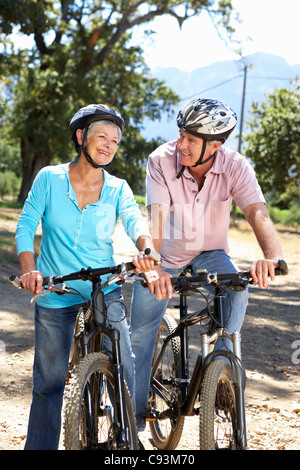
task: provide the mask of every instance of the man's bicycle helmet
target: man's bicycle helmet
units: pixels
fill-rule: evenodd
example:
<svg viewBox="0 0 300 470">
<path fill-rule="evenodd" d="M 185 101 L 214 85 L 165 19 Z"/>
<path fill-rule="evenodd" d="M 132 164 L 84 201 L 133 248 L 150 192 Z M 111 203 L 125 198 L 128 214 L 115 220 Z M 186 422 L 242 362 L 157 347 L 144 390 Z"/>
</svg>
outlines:
<svg viewBox="0 0 300 470">
<path fill-rule="evenodd" d="M 206 148 L 207 141 L 218 141 L 224 143 L 236 126 L 237 120 L 236 113 L 228 106 L 220 101 L 209 99 L 203 99 L 199 98 L 186 103 L 179 112 L 177 118 L 177 126 L 184 131 L 195 136 L 203 139 L 203 147 L 200 157 L 194 166 L 197 166 L 206 162 L 214 157 L 215 153 L 203 162 L 203 159 Z M 179 178 L 184 170 L 184 166 L 183 168 L 178 176 Z"/>
<path fill-rule="evenodd" d="M 123 134 L 125 123 L 122 117 L 118 112 L 104 104 L 91 104 L 84 107 L 77 111 L 71 120 L 69 126 L 70 140 L 74 143 L 75 147 L 78 152 L 82 150 L 87 160 L 90 164 L 96 168 L 100 168 L 104 166 L 95 164 L 89 155 L 84 147 L 84 145 L 87 135 L 89 125 L 94 122 L 104 120 L 111 121 L 117 125 L 120 129 Z M 77 140 L 76 133 L 77 129 L 81 129 L 84 130 L 84 135 L 82 144 L 80 146 Z"/>
</svg>

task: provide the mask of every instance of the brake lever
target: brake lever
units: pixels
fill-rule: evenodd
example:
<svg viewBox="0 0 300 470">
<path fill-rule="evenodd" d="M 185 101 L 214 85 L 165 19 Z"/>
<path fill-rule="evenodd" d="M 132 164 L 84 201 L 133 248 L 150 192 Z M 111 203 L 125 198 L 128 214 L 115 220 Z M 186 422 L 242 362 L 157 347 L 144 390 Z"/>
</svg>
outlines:
<svg viewBox="0 0 300 470">
<path fill-rule="evenodd" d="M 59 294 L 57 295 L 62 295 L 66 293 L 70 293 L 68 286 L 64 283 L 61 284 L 57 284 L 57 285 L 52 284 L 48 285 L 48 288 L 41 293 L 36 295 L 31 299 L 31 303 L 35 302 L 37 299 L 53 292 Z"/>
</svg>

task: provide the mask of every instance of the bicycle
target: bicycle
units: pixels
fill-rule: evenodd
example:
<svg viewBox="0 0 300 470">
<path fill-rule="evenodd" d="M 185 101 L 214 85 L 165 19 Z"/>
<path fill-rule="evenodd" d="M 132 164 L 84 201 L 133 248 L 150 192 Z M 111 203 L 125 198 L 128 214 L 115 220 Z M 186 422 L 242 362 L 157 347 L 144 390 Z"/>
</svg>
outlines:
<svg viewBox="0 0 300 470">
<path fill-rule="evenodd" d="M 210 273 L 202 269 L 192 276 L 190 266 L 179 277 L 171 279 L 174 289 L 180 296 L 180 304 L 176 306 L 180 312 L 179 324 L 168 314 L 164 315 L 158 334 L 152 364 L 149 398 L 149 410 L 144 417 L 149 423 L 154 445 L 160 450 L 169 450 L 176 449 L 182 433 L 185 417 L 199 415 L 199 435 L 200 450 L 211 450 L 224 449 L 239 450 L 246 449 L 247 445 L 244 393 L 246 377 L 241 358 L 241 336 L 239 331 L 229 335 L 226 329 L 228 320 L 224 321 L 224 304 L 228 289 L 244 290 L 251 281 L 251 276 L 248 271 L 229 274 Z M 188 328 L 196 324 L 200 324 L 200 341 L 201 349 L 189 379 L 189 341 Z M 196 293 L 201 293 L 206 303 L 206 307 L 193 313 L 188 313 L 187 297 Z M 227 338 L 232 344 L 232 351 L 225 345 L 224 349 L 212 350 L 218 338 Z M 284 275 L 288 273 L 288 268 L 284 260 L 279 260 L 275 275 Z M 208 283 L 214 290 L 206 296 L 199 290 Z"/>
<path fill-rule="evenodd" d="M 70 354 L 65 398 L 64 421 L 64 445 L 66 450 L 135 450 L 139 448 L 134 410 L 130 395 L 124 378 L 120 352 L 120 335 L 119 330 L 113 327 L 109 320 L 109 305 L 105 305 L 103 289 L 115 283 L 121 284 L 134 275 L 135 266 L 130 262 L 111 267 L 81 269 L 81 271 L 59 276 L 51 276 L 43 278 L 43 286 L 47 286 L 46 290 L 34 297 L 32 301 L 43 295 L 54 293 L 61 295 L 72 293 L 82 294 L 67 286 L 66 282 L 76 280 L 92 281 L 92 291 L 91 300 L 85 299 L 79 310 L 76 320 L 73 341 Z M 20 281 L 15 275 L 10 275 L 9 279 L 17 288 L 22 288 Z M 109 338 L 111 345 L 111 353 L 104 348 L 104 335 Z M 104 283 L 100 278 L 105 275 L 109 275 Z M 126 307 L 123 303 L 124 312 L 126 316 Z"/>
</svg>

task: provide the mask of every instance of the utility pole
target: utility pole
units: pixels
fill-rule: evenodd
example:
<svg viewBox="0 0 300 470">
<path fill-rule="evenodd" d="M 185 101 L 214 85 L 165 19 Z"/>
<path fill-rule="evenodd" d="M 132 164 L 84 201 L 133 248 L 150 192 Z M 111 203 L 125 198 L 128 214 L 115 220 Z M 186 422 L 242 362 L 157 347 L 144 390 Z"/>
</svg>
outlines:
<svg viewBox="0 0 300 470">
<path fill-rule="evenodd" d="M 246 92 L 246 85 L 247 73 L 247 69 L 248 65 L 245 65 L 244 70 L 243 92 L 242 96 L 241 115 L 240 122 L 239 139 L 238 146 L 238 150 L 239 154 L 241 152 L 242 140 L 243 127 L 244 115 L 245 96 Z"/>
<path fill-rule="evenodd" d="M 238 148 L 238 152 L 241 153 L 242 141 L 243 126 L 244 116 L 245 99 L 246 89 L 247 69 L 248 65 L 246 64 L 244 67 L 244 76 L 243 85 L 242 102 L 241 106 L 240 127 L 239 131 Z M 231 222 L 234 226 L 236 223 L 236 205 L 235 201 L 232 202 L 231 215 Z"/>
</svg>

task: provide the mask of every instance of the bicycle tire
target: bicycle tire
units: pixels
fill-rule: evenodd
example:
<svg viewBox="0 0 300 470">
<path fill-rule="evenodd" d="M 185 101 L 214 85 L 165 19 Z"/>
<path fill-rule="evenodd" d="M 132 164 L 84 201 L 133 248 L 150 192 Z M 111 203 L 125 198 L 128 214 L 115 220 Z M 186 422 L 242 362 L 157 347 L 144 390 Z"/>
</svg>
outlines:
<svg viewBox="0 0 300 470">
<path fill-rule="evenodd" d="M 180 394 L 179 389 L 173 382 L 168 385 L 164 385 L 169 391 L 170 397 L 172 401 L 172 410 L 174 417 L 160 420 L 159 417 L 157 420 L 149 422 L 150 429 L 154 445 L 160 450 L 172 450 L 176 449 L 182 434 L 184 423 L 184 416 L 180 414 Z M 180 341 L 179 337 L 175 337 L 170 341 L 161 361 L 161 366 L 158 368 L 154 378 L 159 381 L 172 378 L 181 377 L 181 354 Z M 177 327 L 176 321 L 170 316 L 166 314 L 163 318 L 161 323 L 156 342 L 156 346 L 154 354 L 154 359 L 161 348 L 161 344 L 165 336 L 166 336 Z M 152 389 L 150 392 L 150 406 L 160 412 L 167 411 L 169 407 Z"/>
<path fill-rule="evenodd" d="M 64 419 L 64 445 L 66 450 L 82 450 L 86 449 L 109 450 L 118 450 L 116 438 L 116 424 L 114 420 L 115 415 L 114 410 L 114 380 L 112 367 L 110 359 L 107 355 L 100 352 L 90 354 L 82 359 L 73 371 L 68 385 L 66 389 Z M 134 410 L 126 382 L 124 380 L 124 399 L 126 420 L 130 444 L 129 449 L 134 450 L 138 449 L 138 441 L 136 423 Z M 88 430 L 86 415 L 86 409 L 84 396 L 88 388 L 92 389 L 93 416 L 94 422 L 93 431 L 93 437 Z"/>
<path fill-rule="evenodd" d="M 232 381 L 232 370 L 224 360 L 216 360 L 210 364 L 205 372 L 201 387 L 200 400 L 200 423 L 199 432 L 200 450 L 219 450 L 223 449 L 234 450 L 239 450 L 237 427 L 237 416 L 235 390 Z"/>
</svg>

